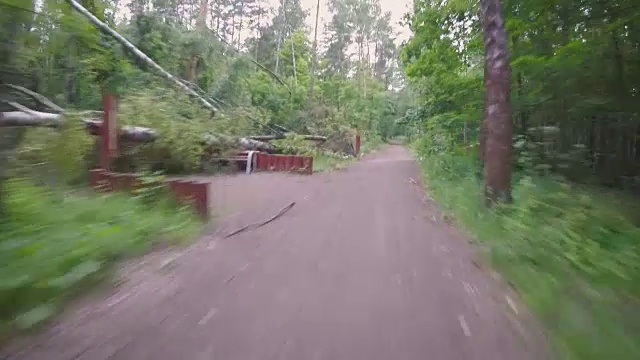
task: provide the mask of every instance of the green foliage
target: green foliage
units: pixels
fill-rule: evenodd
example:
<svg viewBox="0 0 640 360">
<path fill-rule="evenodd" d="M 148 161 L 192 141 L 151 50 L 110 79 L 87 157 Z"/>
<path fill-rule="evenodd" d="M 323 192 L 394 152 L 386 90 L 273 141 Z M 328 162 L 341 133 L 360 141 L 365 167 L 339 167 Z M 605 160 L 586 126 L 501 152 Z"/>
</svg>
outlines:
<svg viewBox="0 0 640 360">
<path fill-rule="evenodd" d="M 206 124 L 210 121 L 210 116 L 204 110 L 192 105 L 191 100 L 172 91 L 158 89 L 154 91 L 148 91 L 135 95 L 131 94 L 122 99 L 118 111 L 118 119 L 120 123 L 146 127 L 153 129 L 159 134 L 157 140 L 148 145 L 144 145 L 140 151 L 144 152 L 149 162 L 162 162 L 170 167 L 179 165 L 187 171 L 196 169 L 200 164 L 200 158 L 204 149 L 203 137 L 207 130 Z M 183 106 L 184 103 L 191 106 Z"/>
<path fill-rule="evenodd" d="M 291 135 L 287 137 L 288 138 L 275 140 L 272 142 L 278 149 L 282 149 L 282 154 L 303 155 L 312 155 L 316 152 L 317 148 L 313 142 L 306 141 L 302 136 L 296 135 Z"/>
<path fill-rule="evenodd" d="M 47 129 L 34 129 L 27 131 L 25 139 L 18 150 L 18 157 L 17 162 L 13 167 L 16 174 L 29 175 L 49 183 L 68 184 L 86 179 L 88 171 L 93 164 L 87 163 L 88 155 L 92 150 L 95 138 L 88 136 L 84 125 L 77 117 L 67 116 L 61 128 L 55 130 Z"/>
<path fill-rule="evenodd" d="M 635 65 L 640 57 L 640 33 L 628 31 L 626 25 L 638 19 L 640 5 L 626 0 L 608 2 L 586 1 L 578 5 L 565 1 L 558 2 L 509 0 L 504 2 L 512 70 L 512 107 L 516 134 L 535 146 L 528 149 L 529 155 L 552 173 L 560 173 L 573 181 L 626 187 L 638 191 L 638 161 L 635 140 L 639 123 L 637 102 L 634 94 L 640 79 L 640 73 Z M 422 94 L 421 116 L 413 121 L 419 125 L 435 116 L 455 117 L 477 129 L 482 116 L 482 73 L 483 63 L 482 40 L 476 2 L 468 1 L 443 2 L 432 0 L 415 1 L 414 12 L 406 17 L 414 35 L 403 48 L 401 55 L 406 73 L 412 86 Z M 559 132 L 547 138 L 531 132 L 546 127 L 558 128 Z M 463 126 L 455 126 L 448 131 L 456 138 L 462 138 Z"/>
<path fill-rule="evenodd" d="M 418 140 L 417 154 L 422 158 L 431 194 L 476 236 L 493 261 L 547 326 L 552 340 L 563 357 L 569 359 L 634 359 L 640 357 L 639 279 L 640 275 L 640 232 L 638 218 L 623 213 L 637 214 L 636 200 L 627 193 L 620 194 L 591 185 L 604 184 L 637 189 L 637 159 L 635 141 L 638 125 L 638 104 L 632 100 L 639 80 L 637 68 L 639 33 L 627 31 L 625 26 L 638 18 L 638 5 L 627 0 L 608 2 L 586 1 L 579 4 L 564 2 L 504 0 L 512 70 L 512 107 L 515 127 L 514 146 L 514 203 L 487 210 L 484 206 L 482 185 L 479 181 L 478 132 L 483 116 L 483 47 L 476 2 L 422 0 L 414 2 L 414 12 L 406 18 L 414 34 L 402 50 L 401 58 L 411 86 L 420 94 L 419 105 L 407 111 L 402 121 L 410 130 L 410 137 Z"/>
<path fill-rule="evenodd" d="M 343 169 L 347 166 L 355 161 L 355 157 L 324 151 L 326 152 L 317 152 L 313 154 L 313 172 L 322 172 L 334 170 L 339 170 Z"/>
<path fill-rule="evenodd" d="M 150 196 L 146 193 L 143 198 L 117 194 L 95 196 L 61 189 L 53 190 L 33 185 L 29 180 L 15 179 L 6 184 L 8 196 L 6 217 L 0 226 L 0 333 L 15 327 L 29 327 L 49 317 L 62 302 L 82 286 L 101 278 L 112 263 L 124 255 L 143 251 L 158 241 L 186 239 L 197 233 L 200 223 L 188 208 L 179 208 L 166 197 Z"/>
<path fill-rule="evenodd" d="M 537 313 L 550 331 L 551 339 L 563 357 L 569 359 L 634 359 L 640 356 L 640 318 L 636 315 L 640 306 L 640 265 L 640 229 L 635 215 L 638 204 L 629 201 L 627 197 L 529 175 L 519 176 L 514 186 L 514 203 L 490 211 L 485 208 L 480 198 L 482 187 L 475 176 L 476 160 L 468 155 L 436 154 L 431 150 L 430 139 L 424 139 L 417 148 L 428 182 L 429 193 L 449 212 L 476 237 L 481 248 L 487 252 L 494 264 L 515 287 L 529 307 Z"/>
</svg>

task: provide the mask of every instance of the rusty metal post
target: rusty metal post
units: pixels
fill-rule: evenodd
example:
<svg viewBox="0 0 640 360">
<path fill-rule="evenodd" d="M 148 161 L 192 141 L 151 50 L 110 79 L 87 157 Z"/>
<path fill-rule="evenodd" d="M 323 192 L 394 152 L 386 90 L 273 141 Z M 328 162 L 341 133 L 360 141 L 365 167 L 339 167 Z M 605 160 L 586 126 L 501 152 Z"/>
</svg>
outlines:
<svg viewBox="0 0 640 360">
<path fill-rule="evenodd" d="M 104 170 L 110 170 L 111 159 L 115 157 L 117 153 L 117 134 L 116 111 L 116 101 L 114 95 L 107 93 L 103 95 L 103 123 L 101 129 L 101 138 L 102 144 L 101 148 L 100 165 Z"/>
<path fill-rule="evenodd" d="M 357 158 L 360 154 L 361 140 L 360 134 L 358 133 L 356 134 L 355 143 L 355 155 Z"/>
</svg>

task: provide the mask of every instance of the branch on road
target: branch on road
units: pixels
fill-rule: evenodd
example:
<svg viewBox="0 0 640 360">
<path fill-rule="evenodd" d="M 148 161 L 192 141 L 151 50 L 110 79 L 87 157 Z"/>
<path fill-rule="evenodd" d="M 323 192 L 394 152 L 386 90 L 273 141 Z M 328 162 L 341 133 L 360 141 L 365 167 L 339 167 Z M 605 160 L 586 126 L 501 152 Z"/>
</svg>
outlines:
<svg viewBox="0 0 640 360">
<path fill-rule="evenodd" d="M 275 215 L 270 218 L 264 222 L 247 225 L 226 235 L 224 238 L 228 238 L 237 234 L 250 230 L 254 230 L 266 225 L 282 216 L 292 208 L 296 204 L 293 202 L 282 209 Z"/>
</svg>

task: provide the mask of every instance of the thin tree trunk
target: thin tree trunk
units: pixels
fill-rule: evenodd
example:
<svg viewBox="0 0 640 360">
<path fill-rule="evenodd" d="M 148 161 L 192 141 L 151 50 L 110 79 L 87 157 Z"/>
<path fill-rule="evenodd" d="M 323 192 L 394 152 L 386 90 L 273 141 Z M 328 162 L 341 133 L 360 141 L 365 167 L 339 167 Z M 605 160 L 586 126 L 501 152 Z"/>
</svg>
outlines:
<svg viewBox="0 0 640 360">
<path fill-rule="evenodd" d="M 274 71 L 276 75 L 278 75 L 279 65 L 280 51 L 281 41 L 283 41 L 283 35 L 286 23 L 285 0 L 282 0 L 281 5 L 282 12 L 283 18 L 283 23 L 281 28 L 278 34 L 277 38 L 275 66 L 275 70 Z"/>
<path fill-rule="evenodd" d="M 309 99 L 310 104 L 313 100 L 313 95 L 314 87 L 315 75 L 317 64 L 317 42 L 318 26 L 319 18 L 320 0 L 317 0 L 316 12 L 315 21 L 314 34 L 312 60 L 312 67 L 310 76 Z"/>
<path fill-rule="evenodd" d="M 196 27 L 199 29 L 205 29 L 207 26 L 207 17 L 209 4 L 209 0 L 201 0 L 200 5 L 198 17 L 196 21 Z"/>
<path fill-rule="evenodd" d="M 239 51 L 241 48 L 241 37 L 243 24 L 244 4 L 244 0 L 242 0 L 240 6 L 240 14 L 238 34 L 238 40 L 237 38 L 238 47 L 237 47 Z"/>
<path fill-rule="evenodd" d="M 484 36 L 485 58 L 485 88 L 486 92 L 485 115 L 485 125 L 486 135 L 484 171 L 485 183 L 485 193 L 488 205 L 497 202 L 511 202 L 512 142 L 512 133 L 513 129 L 510 102 L 510 81 L 511 73 L 509 61 L 507 36 L 504 21 L 502 5 L 500 0 L 481 0 L 481 14 Z"/>
<path fill-rule="evenodd" d="M 294 81 L 297 85 L 297 79 L 296 60 L 295 53 L 294 38 L 295 37 L 291 36 L 291 41 L 292 61 L 292 66 Z M 292 30 L 291 33 L 293 34 Z"/>
<path fill-rule="evenodd" d="M 13 8 L 2 9 L 6 12 L 7 17 L 12 19 L 4 30 L 5 38 L 0 41 L 0 65 L 6 70 L 13 70 L 19 48 L 18 44 L 16 41 L 17 37 L 21 31 L 21 26 L 24 25 L 30 30 L 33 20 L 33 15 L 29 20 L 24 19 L 25 13 Z M 6 210 L 4 206 L 6 199 L 5 183 L 9 175 L 9 166 L 11 161 L 15 155 L 18 147 L 24 138 L 26 129 L 13 127 L 0 131 L 0 222 L 2 221 Z M 0 71 L 0 83 L 7 83 L 12 80 L 17 80 L 20 78 L 14 72 L 8 71 Z M 35 6 L 35 2 L 30 4 L 30 8 Z M 4 94 L 2 89 L 0 94 Z M 5 115 L 0 115 L 1 118 Z"/>
<path fill-rule="evenodd" d="M 254 51 L 254 58 L 255 72 L 258 72 L 259 68 L 258 65 L 259 47 L 260 43 L 259 38 L 259 33 L 260 32 L 256 31 L 256 35 L 255 37 L 256 39 Z"/>
</svg>

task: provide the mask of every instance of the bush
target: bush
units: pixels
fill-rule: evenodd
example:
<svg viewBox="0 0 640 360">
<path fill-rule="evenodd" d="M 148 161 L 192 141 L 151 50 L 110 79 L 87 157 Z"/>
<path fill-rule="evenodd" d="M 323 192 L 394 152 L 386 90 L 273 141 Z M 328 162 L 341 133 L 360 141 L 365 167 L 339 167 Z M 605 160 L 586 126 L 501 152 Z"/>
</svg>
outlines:
<svg viewBox="0 0 640 360">
<path fill-rule="evenodd" d="M 186 208 L 179 208 L 165 196 L 151 196 L 155 190 L 133 197 L 123 194 L 88 194 L 66 190 L 52 190 L 34 185 L 27 180 L 15 179 L 5 184 L 7 190 L 6 211 L 0 225 L 0 332 L 7 332 L 16 327 L 27 328 L 48 318 L 64 300 L 84 285 L 101 278 L 112 263 L 123 255 L 148 249 L 152 244 L 160 241 L 184 239 L 195 235 L 199 228 L 199 219 Z"/>
<path fill-rule="evenodd" d="M 87 178 L 88 171 L 91 167 L 89 155 L 92 150 L 95 139 L 86 132 L 84 125 L 77 117 L 66 117 L 62 127 L 58 129 L 38 128 L 27 130 L 25 138 L 18 150 L 17 162 L 12 167 L 14 174 L 28 176 L 37 179 L 42 183 L 57 184 L 61 185 L 79 182 Z"/>
</svg>

